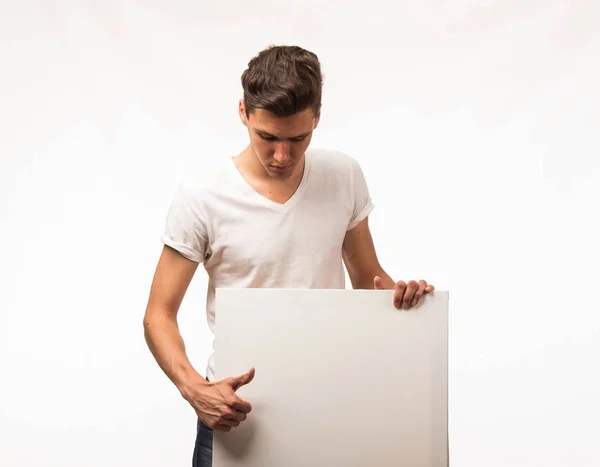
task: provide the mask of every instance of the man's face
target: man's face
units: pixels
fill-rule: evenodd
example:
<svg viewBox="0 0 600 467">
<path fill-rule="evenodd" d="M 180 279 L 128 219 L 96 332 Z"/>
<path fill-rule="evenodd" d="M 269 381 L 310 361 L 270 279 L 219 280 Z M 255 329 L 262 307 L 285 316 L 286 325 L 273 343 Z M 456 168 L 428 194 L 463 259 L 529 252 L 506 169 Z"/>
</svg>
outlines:
<svg viewBox="0 0 600 467">
<path fill-rule="evenodd" d="M 244 104 L 241 100 L 240 105 L 240 118 L 248 129 L 251 146 L 259 161 L 270 176 L 275 179 L 282 180 L 291 176 L 302 161 L 306 150 L 312 138 L 313 130 L 317 127 L 319 118 L 315 116 L 314 111 L 310 108 L 288 117 L 279 117 L 263 109 L 254 109 L 246 119 Z"/>
</svg>

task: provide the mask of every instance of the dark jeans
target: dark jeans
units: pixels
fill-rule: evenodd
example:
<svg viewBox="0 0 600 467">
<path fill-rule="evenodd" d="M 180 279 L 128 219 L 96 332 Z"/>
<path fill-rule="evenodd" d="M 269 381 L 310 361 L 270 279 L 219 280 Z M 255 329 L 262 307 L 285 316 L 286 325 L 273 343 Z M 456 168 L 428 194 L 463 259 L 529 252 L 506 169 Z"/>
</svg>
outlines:
<svg viewBox="0 0 600 467">
<path fill-rule="evenodd" d="M 197 421 L 197 434 L 193 454 L 192 467 L 212 467 L 213 436 L 213 431 L 199 420 Z"/>
</svg>

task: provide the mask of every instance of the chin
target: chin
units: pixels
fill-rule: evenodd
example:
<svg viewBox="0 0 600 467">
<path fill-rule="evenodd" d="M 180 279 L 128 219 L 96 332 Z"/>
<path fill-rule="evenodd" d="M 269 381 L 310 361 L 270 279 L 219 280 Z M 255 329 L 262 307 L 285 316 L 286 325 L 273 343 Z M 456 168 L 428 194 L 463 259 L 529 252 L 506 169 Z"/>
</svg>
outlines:
<svg viewBox="0 0 600 467">
<path fill-rule="evenodd" d="M 289 178 L 292 174 L 293 172 L 293 168 L 288 170 L 284 172 L 276 171 L 270 168 L 269 167 L 268 172 L 271 177 L 271 178 L 278 179 L 285 179 Z"/>
</svg>

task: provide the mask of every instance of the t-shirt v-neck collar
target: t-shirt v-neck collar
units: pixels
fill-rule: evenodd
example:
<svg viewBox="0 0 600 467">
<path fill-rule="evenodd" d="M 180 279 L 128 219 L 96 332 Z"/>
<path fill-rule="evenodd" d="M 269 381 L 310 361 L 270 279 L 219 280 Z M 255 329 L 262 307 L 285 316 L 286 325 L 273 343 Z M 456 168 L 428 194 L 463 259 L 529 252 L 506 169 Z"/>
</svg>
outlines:
<svg viewBox="0 0 600 467">
<path fill-rule="evenodd" d="M 307 151 L 304 157 L 304 167 L 301 180 L 297 188 L 290 198 L 284 203 L 278 203 L 257 192 L 247 181 L 243 176 L 237 167 L 233 158 L 229 159 L 238 180 L 246 193 L 260 203 L 265 206 L 281 212 L 285 212 L 292 208 L 301 198 L 306 187 L 311 165 L 309 156 Z"/>
</svg>

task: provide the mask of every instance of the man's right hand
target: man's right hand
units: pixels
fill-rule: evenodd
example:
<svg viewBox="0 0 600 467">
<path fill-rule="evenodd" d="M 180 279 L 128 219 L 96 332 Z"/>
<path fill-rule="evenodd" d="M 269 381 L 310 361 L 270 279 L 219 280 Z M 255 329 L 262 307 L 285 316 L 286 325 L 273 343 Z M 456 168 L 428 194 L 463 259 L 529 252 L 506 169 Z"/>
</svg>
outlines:
<svg viewBox="0 0 600 467">
<path fill-rule="evenodd" d="M 217 381 L 194 385 L 186 390 L 184 397 L 194 408 L 200 420 L 211 429 L 221 431 L 229 431 L 245 420 L 252 407 L 250 403 L 238 397 L 236 391 L 241 387 L 251 382 L 255 374 L 254 367 L 245 374 Z"/>
</svg>

